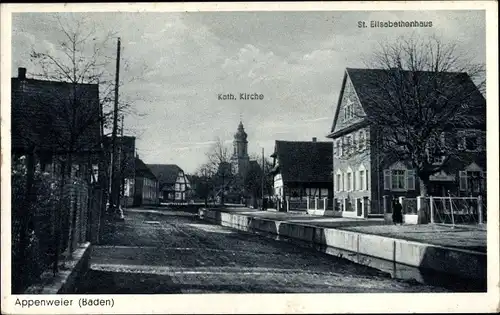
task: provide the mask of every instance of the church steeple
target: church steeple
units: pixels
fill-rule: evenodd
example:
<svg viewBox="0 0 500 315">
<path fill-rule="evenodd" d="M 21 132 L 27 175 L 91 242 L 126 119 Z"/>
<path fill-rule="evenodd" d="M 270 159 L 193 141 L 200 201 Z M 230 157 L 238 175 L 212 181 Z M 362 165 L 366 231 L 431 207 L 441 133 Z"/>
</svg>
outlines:
<svg viewBox="0 0 500 315">
<path fill-rule="evenodd" d="M 239 173 L 244 173 L 249 162 L 247 134 L 244 129 L 243 123 L 240 118 L 240 122 L 238 126 L 237 131 L 234 135 L 233 146 L 234 150 L 232 160 L 238 170 Z"/>
</svg>

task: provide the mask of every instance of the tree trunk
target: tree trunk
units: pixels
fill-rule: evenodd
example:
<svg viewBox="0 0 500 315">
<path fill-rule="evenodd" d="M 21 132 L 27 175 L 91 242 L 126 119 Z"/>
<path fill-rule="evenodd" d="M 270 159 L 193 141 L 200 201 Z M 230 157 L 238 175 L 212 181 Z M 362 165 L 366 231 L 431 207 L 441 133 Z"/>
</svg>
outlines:
<svg viewBox="0 0 500 315">
<path fill-rule="evenodd" d="M 428 197 L 429 177 L 429 175 L 422 175 L 419 177 L 420 195 L 423 199 L 424 197 L 422 205 L 420 209 L 418 209 L 418 224 L 427 224 L 429 221 L 429 216 L 430 216 L 427 197 Z"/>
</svg>

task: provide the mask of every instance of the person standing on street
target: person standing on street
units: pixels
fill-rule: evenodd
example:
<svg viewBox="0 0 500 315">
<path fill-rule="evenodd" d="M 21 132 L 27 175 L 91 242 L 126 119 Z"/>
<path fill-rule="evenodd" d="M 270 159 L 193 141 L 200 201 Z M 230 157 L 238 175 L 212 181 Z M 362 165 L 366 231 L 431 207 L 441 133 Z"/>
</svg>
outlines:
<svg viewBox="0 0 500 315">
<path fill-rule="evenodd" d="M 403 223 L 402 206 L 398 199 L 394 198 L 393 205 L 393 216 L 392 214 L 394 224 L 401 224 Z"/>
</svg>

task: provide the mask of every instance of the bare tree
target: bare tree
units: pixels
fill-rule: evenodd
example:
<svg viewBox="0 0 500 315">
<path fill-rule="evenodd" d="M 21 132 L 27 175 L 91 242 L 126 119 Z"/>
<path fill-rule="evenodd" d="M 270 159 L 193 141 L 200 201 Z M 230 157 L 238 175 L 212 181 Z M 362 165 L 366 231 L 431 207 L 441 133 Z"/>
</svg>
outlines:
<svg viewBox="0 0 500 315">
<path fill-rule="evenodd" d="M 206 206 L 208 206 L 208 199 L 211 195 L 214 189 L 214 174 L 211 167 L 208 162 L 199 167 L 192 179 L 192 183 L 195 187 L 195 192 L 199 197 L 203 198 Z"/>
<path fill-rule="evenodd" d="M 249 168 L 246 173 L 244 179 L 244 186 L 246 193 L 252 197 L 254 201 L 254 207 L 256 207 L 257 198 L 263 198 L 262 192 L 264 195 L 272 193 L 273 181 L 273 177 L 269 175 L 271 170 L 273 166 L 271 161 L 266 157 L 264 161 L 264 165 L 262 165 L 262 157 L 256 156 L 251 156 L 251 160 L 257 161 L 257 163 L 251 163 Z"/>
<path fill-rule="evenodd" d="M 457 144 L 456 134 L 458 129 L 477 129 L 484 128 L 485 118 L 485 101 L 481 93 L 485 87 L 484 66 L 473 62 L 471 58 L 459 52 L 456 44 L 446 44 L 437 38 L 420 39 L 413 36 L 409 38 L 401 38 L 395 42 L 381 44 L 379 48 L 371 57 L 368 67 L 376 70 L 367 72 L 363 78 L 363 87 L 356 90 L 357 94 L 366 103 L 366 112 L 356 114 L 376 129 L 378 136 L 372 140 L 371 147 L 375 148 L 389 161 L 409 161 L 420 179 L 420 191 L 422 195 L 427 194 L 430 176 L 442 170 L 448 160 L 462 157 L 463 147 Z M 433 163 L 433 157 L 443 157 L 442 163 Z M 348 145 L 359 145 L 354 142 Z"/>
<path fill-rule="evenodd" d="M 214 144 L 210 150 L 207 154 L 208 162 L 206 166 L 210 173 L 213 174 L 213 178 L 215 182 L 215 187 L 218 191 L 216 195 L 220 194 L 221 198 L 221 204 L 224 204 L 224 200 L 226 188 L 234 182 L 236 178 L 236 171 L 233 164 L 231 162 L 231 151 L 229 147 L 225 145 L 222 139 L 217 138 Z"/>
<path fill-rule="evenodd" d="M 100 37 L 95 26 L 78 19 L 65 24 L 59 15 L 56 19 L 60 33 L 60 41 L 50 50 L 42 51 L 34 49 L 31 53 L 31 61 L 36 67 L 38 72 L 33 74 L 34 78 L 55 82 L 58 88 L 48 88 L 37 95 L 40 106 L 37 115 L 45 124 L 28 126 L 42 137 L 30 140 L 35 151 L 38 145 L 37 141 L 41 138 L 49 139 L 57 145 L 52 150 L 60 159 L 63 171 L 61 188 L 65 186 L 67 179 L 73 175 L 75 162 L 80 164 L 82 152 L 88 155 L 100 154 L 100 160 L 104 162 L 104 156 L 102 150 L 102 136 L 106 125 L 113 113 L 110 109 L 113 98 L 112 94 L 114 85 L 111 67 L 114 57 L 108 54 L 107 46 L 114 35 L 111 31 Z M 76 207 L 70 207 L 66 204 L 72 211 L 73 222 L 66 222 L 72 227 L 69 236 L 69 253 L 72 253 L 75 227 Z M 56 238 L 60 237 L 61 221 L 56 227 Z M 57 271 L 57 257 L 53 269 Z M 26 136 L 32 135 L 29 133 L 21 133 Z M 57 240 L 56 248 L 60 246 Z M 57 256 L 60 249 L 56 249 Z M 65 203 L 71 202 L 66 199 Z"/>
</svg>

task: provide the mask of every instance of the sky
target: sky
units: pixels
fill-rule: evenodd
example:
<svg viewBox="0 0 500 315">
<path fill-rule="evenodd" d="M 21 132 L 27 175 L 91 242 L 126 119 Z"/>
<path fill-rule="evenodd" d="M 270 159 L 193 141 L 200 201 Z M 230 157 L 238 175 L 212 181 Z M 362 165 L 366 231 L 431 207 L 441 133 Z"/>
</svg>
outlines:
<svg viewBox="0 0 500 315">
<path fill-rule="evenodd" d="M 78 19 L 96 27 L 97 37 L 102 38 L 111 31 L 115 33 L 102 53 L 114 58 L 116 37 L 121 37 L 122 57 L 120 99 L 130 103 L 133 110 L 124 119 L 125 134 L 136 136 L 137 153 L 146 164 L 176 164 L 189 173 L 195 172 L 200 165 L 207 161 L 206 155 L 218 137 L 230 146 L 241 118 L 248 136 L 248 153 L 258 157 L 263 147 L 267 157 L 273 152 L 275 140 L 308 141 L 315 137 L 320 141 L 330 141 L 326 137 L 331 127 L 345 68 L 366 67 L 366 62 L 381 43 L 393 42 L 402 36 L 436 36 L 444 42 L 457 42 L 457 51 L 472 56 L 475 62 L 485 63 L 485 16 L 483 11 L 340 11 L 278 12 L 269 12 L 68 13 L 59 15 L 66 26 Z M 17 76 L 17 67 L 26 67 L 28 78 L 36 72 L 38 65 L 30 61 L 30 50 L 47 51 L 58 54 L 61 32 L 54 13 L 15 13 L 12 17 L 12 76 Z M 432 21 L 432 27 L 420 28 L 360 28 L 357 21 Z M 264 95 L 264 100 L 219 100 L 217 95 L 232 93 L 238 98 L 239 93 L 257 93 Z"/>
</svg>

